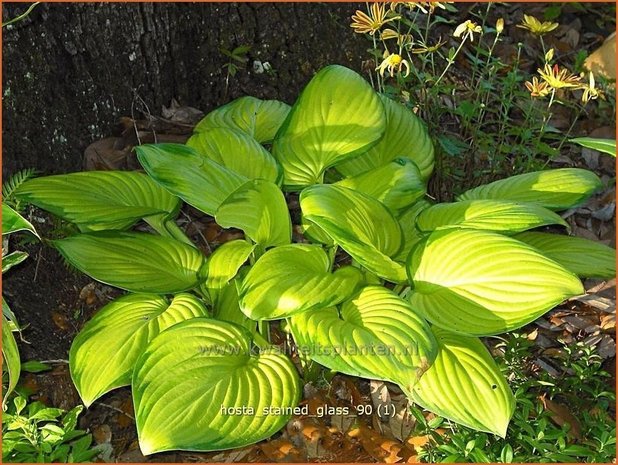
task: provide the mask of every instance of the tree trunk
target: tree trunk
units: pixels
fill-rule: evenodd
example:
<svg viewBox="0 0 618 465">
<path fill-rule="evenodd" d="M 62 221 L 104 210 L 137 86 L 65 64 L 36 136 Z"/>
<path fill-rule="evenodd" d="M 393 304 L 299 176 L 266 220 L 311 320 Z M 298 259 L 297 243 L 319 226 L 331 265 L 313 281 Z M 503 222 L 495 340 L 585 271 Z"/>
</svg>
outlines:
<svg viewBox="0 0 618 465">
<path fill-rule="evenodd" d="M 349 28 L 349 18 L 356 8 L 356 4 L 170 3 L 88 3 L 58 4 L 48 3 L 37 6 L 28 18 L 3 29 L 3 173 L 4 177 L 20 169 L 33 167 L 47 174 L 81 170 L 83 150 L 92 142 L 110 134 L 112 128 L 121 116 L 130 116 L 139 96 L 154 115 L 160 115 L 162 106 L 168 106 L 172 98 L 206 112 L 239 96 L 250 95 L 293 103 L 299 91 L 316 71 L 327 64 L 338 63 L 359 70 L 367 44 Z M 220 49 L 230 50 L 242 45 L 251 46 L 245 63 L 237 63 L 239 71 L 226 82 L 228 58 Z M 5 21 L 23 12 L 28 5 L 3 2 L 3 17 Z M 270 63 L 273 71 L 258 73 L 252 68 L 255 60 Z"/>
</svg>

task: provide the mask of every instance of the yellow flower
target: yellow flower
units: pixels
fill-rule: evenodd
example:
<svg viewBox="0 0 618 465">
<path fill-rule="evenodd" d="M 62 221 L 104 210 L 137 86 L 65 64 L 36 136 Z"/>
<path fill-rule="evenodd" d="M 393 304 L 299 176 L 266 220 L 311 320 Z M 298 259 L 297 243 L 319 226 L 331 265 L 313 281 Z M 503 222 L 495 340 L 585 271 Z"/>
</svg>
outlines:
<svg viewBox="0 0 618 465">
<path fill-rule="evenodd" d="M 536 76 L 532 78 L 532 82 L 528 81 L 525 82 L 525 87 L 529 90 L 532 97 L 538 97 L 542 98 L 548 95 L 550 91 L 549 85 L 545 82 L 540 82 Z"/>
<path fill-rule="evenodd" d="M 546 63 L 543 70 L 539 69 L 537 71 L 543 80 L 551 87 L 555 89 L 570 88 L 580 88 L 580 77 L 574 75 L 565 68 L 560 69 L 557 64 L 552 67 Z"/>
<path fill-rule="evenodd" d="M 446 43 L 446 41 L 442 41 L 441 36 L 437 43 L 433 45 L 428 45 L 423 42 L 419 42 L 419 46 L 412 49 L 412 53 L 417 54 L 434 53 Z"/>
<path fill-rule="evenodd" d="M 407 7 L 411 10 L 418 8 L 422 13 L 427 14 L 433 14 L 436 8 L 444 9 L 445 11 L 446 7 L 445 5 L 452 2 L 434 2 L 430 1 L 418 2 L 398 2 L 394 1 L 396 2 L 391 2 L 391 10 L 395 10 L 398 5 L 403 5 Z"/>
<path fill-rule="evenodd" d="M 553 59 L 555 50 L 552 48 L 548 51 L 547 51 L 544 58 L 546 63 L 550 63 Z"/>
<path fill-rule="evenodd" d="M 559 23 L 545 22 L 541 22 L 537 19 L 535 17 L 524 14 L 524 18 L 521 23 L 517 25 L 517 27 L 525 29 L 536 35 L 543 35 L 554 30 L 559 27 Z"/>
<path fill-rule="evenodd" d="M 589 102 L 590 100 L 594 100 L 598 98 L 601 92 L 595 87 L 595 80 L 591 71 L 589 74 L 589 84 L 583 86 L 584 92 L 582 96 L 582 102 L 585 104 Z"/>
<path fill-rule="evenodd" d="M 397 43 L 401 46 L 405 46 L 413 42 L 413 38 L 411 34 L 401 34 L 396 31 L 392 29 L 387 28 L 382 31 L 380 36 L 381 40 L 397 39 Z"/>
<path fill-rule="evenodd" d="M 386 14 L 384 4 L 376 2 L 372 4 L 369 11 L 369 15 L 358 9 L 352 17 L 353 21 L 350 26 L 358 33 L 368 33 L 373 36 L 384 24 L 400 18 L 398 17 L 393 17 L 389 19 L 386 19 Z"/>
<path fill-rule="evenodd" d="M 473 41 L 474 37 L 474 33 L 481 33 L 483 28 L 470 20 L 466 20 L 465 22 L 458 25 L 453 34 L 454 37 L 463 37 L 464 39 L 469 36 L 470 40 Z"/>
<path fill-rule="evenodd" d="M 503 32 L 504 28 L 504 20 L 503 18 L 499 18 L 496 23 L 496 30 L 497 34 L 501 34 Z"/>
<path fill-rule="evenodd" d="M 391 77 L 393 77 L 395 72 L 400 73 L 405 67 L 405 72 L 404 77 L 408 76 L 410 72 L 410 66 L 407 60 L 403 59 L 401 55 L 394 53 L 390 54 L 386 49 L 383 56 L 384 58 L 380 65 L 375 69 L 379 71 L 381 76 L 384 76 L 384 72 L 388 71 Z"/>
</svg>

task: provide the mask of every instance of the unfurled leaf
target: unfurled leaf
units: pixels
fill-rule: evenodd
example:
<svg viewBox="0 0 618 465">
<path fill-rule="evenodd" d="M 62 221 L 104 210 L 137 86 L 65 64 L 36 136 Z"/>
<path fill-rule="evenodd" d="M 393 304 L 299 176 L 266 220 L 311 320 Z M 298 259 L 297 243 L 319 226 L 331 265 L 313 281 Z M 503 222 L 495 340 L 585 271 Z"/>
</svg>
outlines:
<svg viewBox="0 0 618 465">
<path fill-rule="evenodd" d="M 216 302 L 213 306 L 213 317 L 219 320 L 237 324 L 247 329 L 253 333 L 257 331 L 257 325 L 256 321 L 248 318 L 240 309 L 238 289 L 239 285 L 239 277 L 223 287 L 219 292 Z"/>
<path fill-rule="evenodd" d="M 343 267 L 332 273 L 329 258 L 319 246 L 300 244 L 292 244 L 271 249 L 258 259 L 244 279 L 240 291 L 240 308 L 247 316 L 255 320 L 270 320 L 283 318 L 313 308 L 332 306 L 343 301 L 352 295 L 363 277 L 357 269 L 350 267 Z"/>
<path fill-rule="evenodd" d="M 348 176 L 356 175 L 384 165 L 397 158 L 409 158 L 417 165 L 420 170 L 423 179 L 427 180 L 431 174 L 434 164 L 434 148 L 425 126 L 421 119 L 416 116 L 413 111 L 383 95 L 379 95 L 386 111 L 386 130 L 380 142 L 362 155 L 343 162 L 337 165 L 337 170 Z"/>
<path fill-rule="evenodd" d="M 114 232 L 100 232 L 75 235 L 64 239 L 52 241 L 54 245 L 71 265 L 95 279 L 104 283 L 134 292 L 149 292 L 161 294 L 180 292 L 196 287 L 202 279 L 200 273 L 204 260 L 203 256 L 197 249 L 176 240 L 144 233 Z"/>
<path fill-rule="evenodd" d="M 7 371 L 8 375 L 8 385 L 6 390 L 3 394 L 3 398 L 2 407 L 4 408 L 9 395 L 16 387 L 21 371 L 21 365 L 19 351 L 9 323 L 3 313 L 2 320 L 2 345 L 3 369 Z"/>
<path fill-rule="evenodd" d="M 126 229 L 141 219 L 154 216 L 169 218 L 175 216 L 180 206 L 180 200 L 161 187 L 146 175 L 142 173 L 123 171 L 90 171 L 35 178 L 24 182 L 15 192 L 16 198 L 31 203 L 53 214 L 78 225 L 82 231 L 89 230 Z"/>
<path fill-rule="evenodd" d="M 370 196 L 347 188 L 333 185 L 317 185 L 304 189 L 300 197 L 300 203 L 304 219 L 317 225 L 358 262 L 372 272 L 383 278 L 393 282 L 402 282 L 406 280 L 405 267 L 392 259 L 402 247 L 402 232 L 399 224 L 383 204 Z"/>
<path fill-rule="evenodd" d="M 210 215 L 214 216 L 221 203 L 238 188 L 247 182 L 247 178 L 213 161 L 187 146 L 179 144 L 153 144 L 149 145 L 140 145 L 135 148 L 139 161 L 146 171 L 156 182 L 194 207 Z"/>
<path fill-rule="evenodd" d="M 616 157 L 616 140 L 614 139 L 593 138 L 589 137 L 581 137 L 579 138 L 570 139 L 569 142 L 574 142 L 581 146 L 611 155 Z"/>
<path fill-rule="evenodd" d="M 616 277 L 616 250 L 603 244 L 586 239 L 577 237 L 538 232 L 524 232 L 513 237 L 539 250 L 542 254 L 559 263 L 567 269 L 580 277 L 595 277 L 608 279 Z"/>
<path fill-rule="evenodd" d="M 557 214 L 536 204 L 523 203 L 501 200 L 468 200 L 458 202 L 437 204 L 423 211 L 417 218 L 417 227 L 422 231 L 427 232 L 437 230 L 457 228 L 474 229 L 510 233 L 514 233 L 552 224 L 565 226 L 569 228 L 568 224 Z"/>
<path fill-rule="evenodd" d="M 489 432 L 504 437 L 515 407 L 515 399 L 498 367 L 488 351 L 478 338 L 464 336 L 435 327 L 432 329 L 438 342 L 439 350 L 435 361 L 412 390 L 407 392 L 411 399 L 422 407 L 448 419 L 476 430 Z"/>
<path fill-rule="evenodd" d="M 603 187 L 601 180 L 593 172 L 577 168 L 563 168 L 529 173 L 514 176 L 483 185 L 467 191 L 459 196 L 457 200 L 488 199 L 496 199 L 530 203 L 536 204 L 552 210 L 562 210 L 577 206 Z"/>
<path fill-rule="evenodd" d="M 416 313 L 409 304 L 391 291 L 381 286 L 366 286 L 349 300 L 343 303 L 340 311 L 333 307 L 310 310 L 290 318 L 290 327 L 299 352 L 330 369 L 350 375 L 395 382 L 411 388 L 432 363 L 437 353 L 437 345 L 428 325 L 423 318 Z"/>
<path fill-rule="evenodd" d="M 301 399 L 302 387 L 295 367 L 286 356 L 274 351 L 264 351 L 256 355 L 252 354 L 252 342 L 250 333 L 237 325 L 212 319 L 196 318 L 178 324 L 163 332 L 150 343 L 136 364 L 132 382 L 133 397 L 140 448 L 145 455 L 170 450 L 212 451 L 247 446 L 269 437 L 283 427 L 291 417 L 291 411 Z"/>
<path fill-rule="evenodd" d="M 207 279 L 200 287 L 208 293 L 213 301 L 216 300 L 216 296 L 221 289 L 226 286 L 228 282 L 234 278 L 240 268 L 248 259 L 251 254 L 254 250 L 255 246 L 243 240 L 234 240 L 223 244 L 219 247 L 209 256 L 205 267 Z"/>
<path fill-rule="evenodd" d="M 283 185 L 289 190 L 298 190 L 303 187 L 321 182 L 325 169 L 345 159 L 361 154 L 377 143 L 384 133 L 385 127 L 385 112 L 379 97 L 362 77 L 350 69 L 337 65 L 330 65 L 317 73 L 303 91 L 277 135 L 273 143 L 273 154 L 281 164 L 284 172 Z"/>
<path fill-rule="evenodd" d="M 380 201 L 394 213 L 398 212 L 413 204 L 425 194 L 426 188 L 417 166 L 410 159 L 400 158 L 374 169 L 356 176 L 338 181 L 335 185 L 349 188 L 366 194 Z"/>
<path fill-rule="evenodd" d="M 243 230 L 250 239 L 264 248 L 291 243 L 292 232 L 290 216 L 285 198 L 279 187 L 269 181 L 256 180 L 248 182 L 229 195 L 217 210 L 215 217 L 217 223 L 225 228 L 233 227 Z"/>
<path fill-rule="evenodd" d="M 136 361 L 151 340 L 162 331 L 175 324 L 196 317 L 207 317 L 208 313 L 202 303 L 192 294 L 177 294 L 171 302 L 163 297 L 151 294 L 130 294 L 114 300 L 101 309 L 84 327 L 73 341 L 69 355 L 69 363 L 72 379 L 84 403 L 87 407 L 104 394 L 116 388 L 130 384 L 132 374 Z"/>
<path fill-rule="evenodd" d="M 194 134 L 187 142 L 188 146 L 222 166 L 249 179 L 261 179 L 278 183 L 281 177 L 280 168 L 277 162 L 267 150 L 257 141 L 252 137 L 243 132 L 223 127 L 206 128 Z"/>
<path fill-rule="evenodd" d="M 420 213 L 432 205 L 425 198 L 415 203 L 413 206 L 406 210 L 397 217 L 397 220 L 401 227 L 403 235 L 403 245 L 401 249 L 394 257 L 395 260 L 399 262 L 405 262 L 412 248 L 426 236 L 416 228 L 416 219 Z"/>
<path fill-rule="evenodd" d="M 479 336 L 493 335 L 516 329 L 534 320 L 567 298 L 584 293 L 581 281 L 573 274 L 554 261 L 544 256 L 534 248 L 512 238 L 495 233 L 475 230 L 450 230 L 433 232 L 424 243 L 417 244 L 408 258 L 408 272 L 413 285 L 413 291 L 410 295 L 411 306 L 436 326 L 460 333 Z"/>
<path fill-rule="evenodd" d="M 2 235 L 6 235 L 20 231 L 29 231 L 37 237 L 39 237 L 33 225 L 21 215 L 6 204 L 2 203 Z"/>
<path fill-rule="evenodd" d="M 239 130 L 252 137 L 262 144 L 271 141 L 286 118 L 290 110 L 289 105 L 276 100 L 261 100 L 250 96 L 246 96 L 237 99 L 211 112 L 198 123 L 195 128 L 195 132 L 201 132 L 211 128 L 223 127 Z"/>
</svg>

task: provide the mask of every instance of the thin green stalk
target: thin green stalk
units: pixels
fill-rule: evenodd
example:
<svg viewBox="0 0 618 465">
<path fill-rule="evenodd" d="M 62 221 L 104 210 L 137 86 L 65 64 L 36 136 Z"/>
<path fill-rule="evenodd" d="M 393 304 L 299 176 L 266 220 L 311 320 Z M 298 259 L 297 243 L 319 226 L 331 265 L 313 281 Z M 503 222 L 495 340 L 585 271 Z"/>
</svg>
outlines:
<svg viewBox="0 0 618 465">
<path fill-rule="evenodd" d="M 438 84 L 455 61 L 456 58 L 460 52 L 467 39 L 469 34 L 465 34 L 460 44 L 452 58 L 448 59 L 448 61 L 447 65 L 437 80 L 434 84 L 434 88 Z"/>
<path fill-rule="evenodd" d="M 18 16 L 6 22 L 2 23 L 2 27 L 4 27 L 10 25 L 23 19 L 27 17 L 40 2 L 34 2 L 25 12 Z"/>
</svg>

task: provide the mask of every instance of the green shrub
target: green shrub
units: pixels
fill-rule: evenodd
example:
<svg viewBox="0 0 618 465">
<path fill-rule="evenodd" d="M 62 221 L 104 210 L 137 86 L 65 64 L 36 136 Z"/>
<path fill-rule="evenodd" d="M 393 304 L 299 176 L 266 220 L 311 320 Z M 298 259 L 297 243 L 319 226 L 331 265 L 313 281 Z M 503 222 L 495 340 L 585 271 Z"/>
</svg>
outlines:
<svg viewBox="0 0 618 465">
<path fill-rule="evenodd" d="M 69 263 L 99 281 L 130 291 L 103 308 L 77 335 L 70 352 L 70 373 L 86 406 L 114 388 L 131 385 L 140 445 L 144 455 L 172 449 L 215 450 L 244 446 L 272 436 L 288 421 L 302 395 L 302 384 L 291 358 L 270 342 L 269 321 L 283 320 L 301 355 L 337 372 L 397 383 L 413 402 L 467 427 L 504 436 L 516 402 L 503 375 L 479 337 L 504 333 L 529 323 L 569 297 L 584 293 L 579 276 L 615 275 L 615 250 L 581 239 L 528 230 L 549 225 L 568 228 L 557 212 L 580 204 L 603 186 L 595 174 L 581 169 L 561 169 L 523 174 L 464 192 L 455 203 L 432 205 L 425 197 L 426 183 L 433 169 L 433 145 L 422 122 L 412 111 L 378 94 L 355 72 L 340 66 L 328 66 L 315 75 L 292 108 L 280 102 L 243 97 L 206 115 L 186 145 L 164 144 L 137 146 L 137 156 L 146 173 L 92 172 L 43 177 L 25 182 L 15 195 L 77 225 L 82 233 L 52 242 Z M 227 242 L 206 258 L 174 222 L 183 201 L 213 217 L 221 227 L 242 229 L 246 239 Z M 295 205 L 298 192 L 303 238 L 295 243 L 288 200 Z M 142 218 L 157 234 L 129 230 Z M 564 241 L 565 248 L 552 247 L 554 239 Z"/>
</svg>

